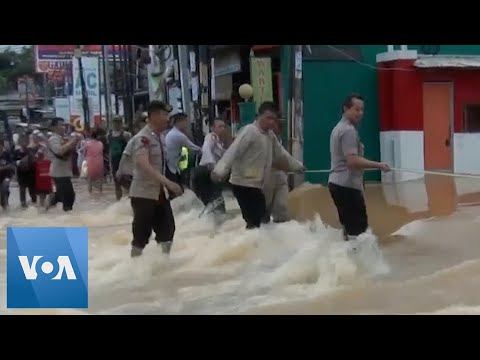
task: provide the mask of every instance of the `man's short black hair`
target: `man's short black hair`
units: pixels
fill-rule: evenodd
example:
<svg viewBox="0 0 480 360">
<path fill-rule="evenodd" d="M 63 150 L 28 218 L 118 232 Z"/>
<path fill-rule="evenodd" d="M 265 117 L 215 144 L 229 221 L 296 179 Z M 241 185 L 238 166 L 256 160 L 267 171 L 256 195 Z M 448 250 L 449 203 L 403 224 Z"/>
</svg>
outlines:
<svg viewBox="0 0 480 360">
<path fill-rule="evenodd" d="M 346 107 L 346 109 L 350 109 L 353 105 L 353 100 L 357 99 L 358 100 L 364 101 L 364 99 L 360 94 L 356 93 L 353 93 L 351 94 L 345 98 L 345 99 L 342 106 L 342 110 L 343 112 Z"/>
<path fill-rule="evenodd" d="M 278 109 L 275 103 L 271 101 L 264 101 L 260 106 L 258 110 L 258 115 L 263 115 L 265 112 L 270 111 L 268 112 L 278 113 Z"/>
<path fill-rule="evenodd" d="M 181 121 L 189 119 L 188 118 L 188 116 L 184 113 L 176 113 L 178 114 L 174 114 L 171 118 L 171 120 L 174 125 Z"/>
<path fill-rule="evenodd" d="M 150 118 L 151 114 L 159 111 L 164 111 L 168 113 L 170 113 L 172 110 L 172 106 L 161 101 L 154 100 L 149 103 L 148 110 L 147 109 L 148 115 Z"/>
<path fill-rule="evenodd" d="M 214 118 L 210 125 L 210 126 L 214 126 L 215 124 L 215 122 L 220 121 L 225 123 L 225 120 L 219 117 L 215 117 L 217 118 Z"/>
<path fill-rule="evenodd" d="M 55 127 L 61 122 L 65 123 L 65 120 L 62 118 L 58 117 L 54 117 L 51 121 L 51 127 Z"/>
<path fill-rule="evenodd" d="M 112 121 L 114 122 L 118 122 L 123 124 L 123 118 L 120 116 L 117 116 L 113 117 Z"/>
</svg>

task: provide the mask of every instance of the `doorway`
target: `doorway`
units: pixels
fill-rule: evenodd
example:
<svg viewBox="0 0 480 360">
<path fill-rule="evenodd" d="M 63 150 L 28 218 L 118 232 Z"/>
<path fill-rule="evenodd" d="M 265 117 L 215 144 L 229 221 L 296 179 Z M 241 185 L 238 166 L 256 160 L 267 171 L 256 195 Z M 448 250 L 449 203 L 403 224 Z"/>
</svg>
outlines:
<svg viewBox="0 0 480 360">
<path fill-rule="evenodd" d="M 424 139 L 424 164 L 425 170 L 435 170 L 452 171 L 453 167 L 453 137 L 452 133 L 453 129 L 453 83 L 449 82 L 425 82 L 423 85 L 423 117 Z"/>
</svg>

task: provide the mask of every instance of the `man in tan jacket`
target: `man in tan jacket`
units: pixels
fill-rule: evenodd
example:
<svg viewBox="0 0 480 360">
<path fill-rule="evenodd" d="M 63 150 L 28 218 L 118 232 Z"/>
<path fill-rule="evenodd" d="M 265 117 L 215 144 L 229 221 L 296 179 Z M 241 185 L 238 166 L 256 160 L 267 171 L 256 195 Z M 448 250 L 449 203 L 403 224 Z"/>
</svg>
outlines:
<svg viewBox="0 0 480 360">
<path fill-rule="evenodd" d="M 272 130 L 278 118 L 278 113 L 274 102 L 264 102 L 259 108 L 257 117 L 255 122 L 242 128 L 234 142 L 228 149 L 213 170 L 211 176 L 214 181 L 221 181 L 229 175 L 233 193 L 237 200 L 248 229 L 259 228 L 266 212 L 266 203 L 263 191 L 267 178 L 270 174 L 272 167 L 286 171 L 304 171 L 303 165 L 295 159 L 281 146 Z"/>
</svg>

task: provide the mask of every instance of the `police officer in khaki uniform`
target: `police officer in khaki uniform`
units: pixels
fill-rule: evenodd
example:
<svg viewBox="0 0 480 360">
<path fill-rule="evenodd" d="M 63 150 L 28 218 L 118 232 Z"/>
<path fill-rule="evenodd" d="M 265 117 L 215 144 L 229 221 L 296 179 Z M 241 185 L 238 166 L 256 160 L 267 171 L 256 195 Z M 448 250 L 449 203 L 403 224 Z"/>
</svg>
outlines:
<svg viewBox="0 0 480 360">
<path fill-rule="evenodd" d="M 172 110 L 171 106 L 159 101 L 151 101 L 148 110 L 149 123 L 132 138 L 132 173 L 133 177 L 130 192 L 131 201 L 134 217 L 132 226 L 133 236 L 131 256 L 135 257 L 140 256 L 148 243 L 153 229 L 156 235 L 155 241 L 161 245 L 164 252 L 169 253 L 175 231 L 175 222 L 169 199 L 167 194 L 167 190 L 178 196 L 182 194 L 183 190 L 181 186 L 165 178 L 166 161 L 164 139 L 162 133 L 168 126 L 169 114 Z"/>
</svg>

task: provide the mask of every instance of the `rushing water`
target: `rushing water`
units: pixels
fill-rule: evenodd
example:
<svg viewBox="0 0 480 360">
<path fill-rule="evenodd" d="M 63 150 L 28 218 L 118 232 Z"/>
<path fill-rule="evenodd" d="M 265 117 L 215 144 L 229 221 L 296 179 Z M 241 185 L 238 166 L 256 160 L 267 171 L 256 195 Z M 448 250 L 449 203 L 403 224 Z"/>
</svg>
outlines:
<svg viewBox="0 0 480 360">
<path fill-rule="evenodd" d="M 292 199 L 291 207 L 300 219 L 316 212 L 320 215 L 310 221 L 268 225 L 258 230 L 246 231 L 235 200 L 227 195 L 227 209 L 231 217 L 213 234 L 211 218 L 199 216 L 202 206 L 191 191 L 173 202 L 177 228 L 175 242 L 170 256 L 164 255 L 153 240 L 141 258 L 129 259 L 131 236 L 131 211 L 128 198 L 115 203 L 111 186 L 107 186 L 103 197 L 89 196 L 82 182 L 76 183 L 77 203 L 73 213 L 64 214 L 59 207 L 46 213 L 32 207 L 26 210 L 18 210 L 18 192 L 13 188 L 11 197 L 12 209 L 7 213 L 0 214 L 0 313 L 172 314 L 307 314 L 480 313 L 480 249 L 478 235 L 480 228 L 480 208 L 476 205 L 480 198 L 475 191 L 479 186 L 474 183 L 427 179 L 421 182 L 367 187 L 367 199 L 371 226 L 378 239 L 372 234 L 364 234 L 354 250 L 342 240 L 340 231 L 327 224 L 337 226 L 334 209 L 324 188 L 314 187 Z M 90 307 L 87 311 L 64 310 L 35 311 L 31 310 L 13 311 L 5 309 L 5 244 L 5 226 L 89 226 L 89 285 Z"/>
</svg>

